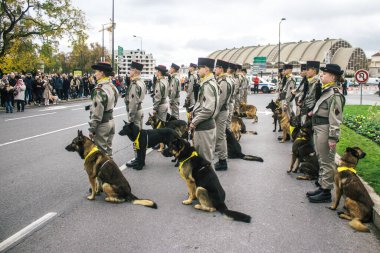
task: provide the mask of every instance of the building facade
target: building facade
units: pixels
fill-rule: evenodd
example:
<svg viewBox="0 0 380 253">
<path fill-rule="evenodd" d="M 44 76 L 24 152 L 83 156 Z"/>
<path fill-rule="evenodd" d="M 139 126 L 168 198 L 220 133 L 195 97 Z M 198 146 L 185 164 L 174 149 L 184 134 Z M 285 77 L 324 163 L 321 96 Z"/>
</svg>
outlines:
<svg viewBox="0 0 380 253">
<path fill-rule="evenodd" d="M 120 75 L 124 75 L 129 74 L 131 63 L 133 61 L 140 63 L 144 65 L 144 67 L 141 73 L 142 79 L 150 80 L 153 79 L 153 76 L 155 72 L 156 60 L 154 59 L 152 54 L 146 54 L 145 51 L 135 50 L 124 50 L 123 52 L 123 56 L 119 58 L 117 54 L 119 52 L 115 51 L 115 63 L 117 63 L 118 69 L 118 74 Z"/>
<path fill-rule="evenodd" d="M 377 54 L 372 55 L 371 60 L 369 66 L 369 73 L 371 77 L 380 77 L 380 52 L 376 53 Z"/>
</svg>

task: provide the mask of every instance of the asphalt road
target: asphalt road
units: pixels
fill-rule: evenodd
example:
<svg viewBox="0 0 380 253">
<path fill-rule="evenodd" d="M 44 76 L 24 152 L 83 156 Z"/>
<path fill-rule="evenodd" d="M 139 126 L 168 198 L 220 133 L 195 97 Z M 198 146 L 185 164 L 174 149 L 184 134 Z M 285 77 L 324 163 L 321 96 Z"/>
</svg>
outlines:
<svg viewBox="0 0 380 253">
<path fill-rule="evenodd" d="M 147 154 L 146 167 L 141 172 L 126 168 L 123 173 L 131 184 L 132 191 L 137 197 L 153 199 L 160 207 L 156 210 L 126 203 L 118 204 L 105 203 L 103 195 L 94 201 L 87 201 L 86 196 L 89 185 L 86 173 L 83 169 L 83 162 L 76 153 L 67 152 L 64 148 L 76 135 L 78 128 L 87 133 L 88 112 L 82 110 L 86 102 L 28 109 L 23 113 L 6 114 L 0 111 L 0 156 L 1 160 L 0 175 L 0 243 L 49 212 L 54 212 L 58 215 L 8 251 L 11 252 L 211 252 L 380 252 L 380 233 L 370 224 L 371 233 L 356 233 L 332 211 L 326 208 L 327 204 L 310 204 L 305 197 L 305 192 L 314 188 L 312 182 L 296 181 L 295 176 L 285 173 L 290 160 L 291 143 L 280 144 L 277 140 L 278 133 L 273 133 L 272 116 L 264 107 L 275 96 L 270 94 L 249 95 L 249 103 L 258 106 L 259 123 L 255 124 L 246 119 L 247 128 L 258 132 L 258 136 L 244 135 L 241 140 L 244 153 L 263 157 L 264 163 L 235 160 L 228 160 L 229 170 L 217 173 L 226 193 L 226 204 L 231 209 L 252 215 L 252 224 L 246 224 L 226 220 L 218 213 L 205 213 L 180 203 L 187 197 L 186 186 L 173 164 L 156 151 Z M 114 139 L 114 160 L 120 166 L 133 157 L 132 146 L 128 138 L 116 135 Z M 114 113 L 117 132 L 121 128 L 125 119 L 125 108 L 120 100 Z M 147 96 L 143 107 L 146 113 L 151 112 L 152 100 Z M 366 95 L 369 105 L 380 100 L 374 95 Z M 357 95 L 350 95 L 346 98 L 348 103 L 357 101 Z M 186 119 L 183 112 L 181 118 Z"/>
</svg>

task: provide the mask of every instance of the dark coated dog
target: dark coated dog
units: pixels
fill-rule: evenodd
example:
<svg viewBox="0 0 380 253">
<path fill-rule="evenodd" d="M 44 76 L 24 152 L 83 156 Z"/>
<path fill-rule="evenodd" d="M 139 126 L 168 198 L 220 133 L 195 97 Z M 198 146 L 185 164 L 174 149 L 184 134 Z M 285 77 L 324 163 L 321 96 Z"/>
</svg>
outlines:
<svg viewBox="0 0 380 253">
<path fill-rule="evenodd" d="M 240 144 L 239 143 L 236 139 L 233 133 L 228 129 L 226 129 L 227 148 L 228 150 L 228 158 L 233 159 L 240 159 L 252 161 L 256 161 L 263 162 L 263 159 L 260 157 L 250 155 L 246 155 L 242 153 L 242 149 Z"/>
<path fill-rule="evenodd" d="M 195 209 L 211 212 L 218 211 L 223 214 L 223 215 L 236 221 L 240 221 L 248 223 L 251 221 L 251 217 L 243 213 L 233 211 L 228 209 L 225 203 L 225 193 L 215 172 L 211 166 L 210 163 L 197 154 L 197 153 L 190 143 L 183 139 L 177 139 L 169 144 L 169 147 L 162 152 L 164 156 L 169 157 L 174 155 L 180 162 L 179 170 L 182 177 L 186 182 L 188 189 L 188 198 L 181 203 L 188 205 L 192 204 L 193 200 L 198 199 L 199 203 L 194 206 Z"/>
<path fill-rule="evenodd" d="M 344 198 L 344 204 L 345 212 L 338 212 L 339 218 L 350 220 L 349 225 L 354 229 L 361 232 L 370 232 L 367 226 L 363 224 L 363 223 L 372 221 L 372 212 L 374 204 L 367 191 L 360 179 L 357 175 L 356 172 L 358 161 L 366 156 L 366 153 L 358 147 L 347 147 L 343 156 L 342 156 L 334 178 L 336 193 L 336 198 L 330 209 L 336 210 L 343 194 Z"/>
<path fill-rule="evenodd" d="M 273 114 L 272 116 L 274 121 L 273 120 L 274 128 L 273 132 L 276 132 L 277 127 L 277 123 L 279 125 L 279 129 L 278 132 L 280 132 L 282 131 L 281 127 L 280 120 L 278 117 L 277 113 L 275 112 L 277 108 L 280 108 L 280 105 L 279 101 L 274 102 L 272 99 L 271 101 L 266 107 L 266 108 L 271 110 Z"/>
<path fill-rule="evenodd" d="M 131 188 L 127 180 L 124 176 L 115 162 L 103 152 L 97 148 L 97 146 L 87 137 L 82 134 L 82 131 L 78 131 L 78 134 L 66 148 L 67 151 L 73 152 L 77 152 L 82 159 L 84 159 L 84 167 L 88 175 L 92 191 L 90 195 L 86 198 L 89 200 L 94 200 L 95 196 L 98 191 L 96 181 L 101 182 L 101 186 L 106 196 L 105 200 L 109 202 L 118 203 L 127 201 L 133 204 L 141 205 L 153 208 L 157 208 L 157 205 L 153 201 L 145 199 L 140 199 L 133 195 L 131 191 Z"/>
<path fill-rule="evenodd" d="M 153 147 L 161 143 L 168 145 L 172 141 L 180 137 L 176 131 L 172 129 L 166 128 L 155 129 L 149 130 L 143 130 L 145 129 L 140 130 L 134 123 L 128 123 L 124 121 L 125 124 L 122 129 L 119 133 L 119 135 L 124 136 L 126 135 L 135 145 L 135 149 L 137 153 L 136 159 L 138 164 L 132 168 L 137 170 L 141 170 L 145 166 L 145 162 L 146 150 L 148 148 Z"/>
</svg>

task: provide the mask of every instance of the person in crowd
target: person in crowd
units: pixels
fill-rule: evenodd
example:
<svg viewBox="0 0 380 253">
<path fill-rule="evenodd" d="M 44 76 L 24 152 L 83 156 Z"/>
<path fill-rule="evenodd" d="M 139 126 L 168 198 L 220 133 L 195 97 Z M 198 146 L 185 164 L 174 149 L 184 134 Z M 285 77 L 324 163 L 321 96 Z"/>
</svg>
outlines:
<svg viewBox="0 0 380 253">
<path fill-rule="evenodd" d="M 16 81 L 16 84 L 14 88 L 14 100 L 16 101 L 17 107 L 17 112 L 22 112 L 24 111 L 25 103 L 25 93 L 26 87 L 23 80 L 20 75 L 16 75 L 15 77 Z"/>
<path fill-rule="evenodd" d="M 44 91 L 43 84 L 43 76 L 45 75 L 37 75 L 34 82 L 34 88 L 36 96 L 35 104 L 39 104 L 37 105 L 40 106 L 42 102 L 43 96 L 43 89 Z"/>
<path fill-rule="evenodd" d="M 194 143 L 194 147 L 199 154 L 201 156 L 214 167 L 213 161 L 216 139 L 216 127 L 214 117 L 218 114 L 219 104 L 219 92 L 217 83 L 212 72 L 214 68 L 215 60 L 208 58 L 198 58 L 198 65 L 199 69 L 198 73 L 201 79 L 200 86 L 199 96 L 192 113 L 192 120 L 189 128 L 195 132 L 193 137 Z"/>
<path fill-rule="evenodd" d="M 284 74 L 285 76 L 283 80 L 283 86 L 280 94 L 280 98 L 282 103 L 282 109 L 287 113 L 289 118 L 291 118 L 294 113 L 293 110 L 293 102 L 291 101 L 292 97 L 293 96 L 291 91 L 295 88 L 295 80 L 293 76 L 292 77 L 293 65 L 291 64 L 285 64 L 284 67 Z"/>
<path fill-rule="evenodd" d="M 3 75 L 0 81 L 0 91 L 1 99 L 0 97 L 1 101 L 1 107 L 5 107 L 5 92 L 3 92 L 3 90 L 5 86 L 6 83 L 10 84 L 9 83 L 7 75 Z"/>
<path fill-rule="evenodd" d="M 60 74 L 59 73 L 55 76 L 54 80 L 54 84 L 53 87 L 56 91 L 59 98 L 62 99 L 63 82 L 63 81 Z"/>
<path fill-rule="evenodd" d="M 43 93 L 44 105 L 47 106 L 49 105 L 49 101 L 51 94 L 52 88 L 51 84 L 52 80 L 50 80 L 45 76 L 44 80 L 43 81 L 43 86 L 44 90 Z"/>
<path fill-rule="evenodd" d="M 99 148 L 109 156 L 112 157 L 112 144 L 115 131 L 115 123 L 113 117 L 113 108 L 117 105 L 118 93 L 116 87 L 112 84 L 111 79 L 113 75 L 113 69 L 110 64 L 101 62 L 91 66 L 95 70 L 95 74 L 97 81 L 97 85 L 92 94 L 92 104 L 90 108 L 89 135 L 90 137 Z"/>
<path fill-rule="evenodd" d="M 179 107 L 180 91 L 181 87 L 180 86 L 180 82 L 179 78 L 178 71 L 180 67 L 174 63 L 172 63 L 170 70 L 169 68 L 169 73 L 171 76 L 170 82 L 169 97 L 170 108 L 171 114 L 174 118 L 179 119 Z"/>
<path fill-rule="evenodd" d="M 8 80 L 6 79 L 7 80 L 3 81 L 4 85 L 4 87 L 2 90 L 3 97 L 4 101 L 4 104 L 6 109 L 6 113 L 13 113 L 13 107 L 12 103 L 14 95 L 14 88 L 10 85 Z"/>
<path fill-rule="evenodd" d="M 254 87 L 253 88 L 253 92 L 254 94 L 258 94 L 259 92 L 259 84 L 260 80 L 258 76 L 254 76 L 256 77 L 253 77 L 253 83 Z"/>
<path fill-rule="evenodd" d="M 63 87 L 62 94 L 62 99 L 66 100 L 67 102 L 69 98 L 70 88 L 70 81 L 67 76 L 66 74 L 62 74 Z"/>
<path fill-rule="evenodd" d="M 312 116 L 312 122 L 314 133 L 314 145 L 318 158 L 320 168 L 318 181 L 319 187 L 316 191 L 306 192 L 310 202 L 317 203 L 331 202 L 331 190 L 334 184 L 334 173 L 336 170 L 335 158 L 336 150 L 336 145 L 339 139 L 340 133 L 340 127 L 343 117 L 343 109 L 345 102 L 345 97 L 339 92 L 338 84 L 343 73 L 340 66 L 336 64 L 326 64 L 326 67 L 321 67 L 322 72 L 320 76 L 322 87 L 322 92 L 321 96 L 317 101 L 315 106 L 312 112 L 309 112 L 309 116 Z"/>
<path fill-rule="evenodd" d="M 88 74 L 84 74 L 82 79 L 84 92 L 83 93 L 84 97 L 89 97 L 89 79 L 87 75 Z M 120 94 L 120 90 L 118 88 L 118 90 Z"/>
<path fill-rule="evenodd" d="M 25 94 L 26 92 L 25 99 L 25 103 L 30 105 L 33 100 L 33 79 L 31 73 L 27 73 L 25 78 L 24 81 L 26 88 Z"/>
<path fill-rule="evenodd" d="M 244 68 L 241 70 L 241 74 L 243 78 L 242 86 L 241 93 L 242 91 L 241 100 L 242 102 L 247 103 L 247 98 L 249 86 L 249 81 L 247 77 L 247 70 L 248 69 Z"/>
<path fill-rule="evenodd" d="M 347 79 L 344 78 L 343 80 L 344 80 L 342 83 L 342 92 L 345 97 L 347 94 L 347 83 L 348 85 Z"/>
</svg>

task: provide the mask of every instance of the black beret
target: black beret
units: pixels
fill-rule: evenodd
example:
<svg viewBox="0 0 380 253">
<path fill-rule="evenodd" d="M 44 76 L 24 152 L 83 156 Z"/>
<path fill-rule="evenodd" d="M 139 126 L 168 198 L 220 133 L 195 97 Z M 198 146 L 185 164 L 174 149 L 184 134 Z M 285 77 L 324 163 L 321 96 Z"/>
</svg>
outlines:
<svg viewBox="0 0 380 253">
<path fill-rule="evenodd" d="M 113 70 L 112 66 L 109 63 L 105 62 L 99 62 L 99 63 L 92 65 L 91 68 L 95 70 L 99 70 L 105 72 L 112 72 Z"/>
<path fill-rule="evenodd" d="M 178 71 L 180 67 L 174 63 L 172 63 L 171 68 L 173 68 L 177 71 Z"/>
<path fill-rule="evenodd" d="M 213 69 L 215 64 L 215 60 L 210 58 L 198 58 L 198 66 L 201 67 L 208 67 L 209 69 Z"/>
<path fill-rule="evenodd" d="M 190 67 L 198 68 L 196 67 L 198 67 L 197 64 L 191 63 L 190 62 Z"/>
<path fill-rule="evenodd" d="M 306 66 L 307 69 L 312 68 L 317 69 L 317 71 L 320 67 L 320 62 L 318 61 L 307 61 Z"/>
<path fill-rule="evenodd" d="M 229 63 L 225 61 L 221 60 L 218 59 L 216 62 L 215 66 L 218 67 L 220 67 L 224 69 L 224 70 L 228 69 L 229 65 Z"/>
<path fill-rule="evenodd" d="M 242 69 L 242 65 L 238 64 L 236 64 L 236 68 L 239 70 L 241 70 Z"/>
<path fill-rule="evenodd" d="M 306 64 L 301 64 L 300 69 L 301 67 L 301 71 L 303 71 L 307 70 Z"/>
<path fill-rule="evenodd" d="M 137 62 L 132 61 L 131 65 L 131 69 L 136 69 L 140 71 L 142 71 L 142 70 L 144 66 L 144 65 Z"/>
<path fill-rule="evenodd" d="M 284 66 L 284 70 L 289 69 L 293 69 L 293 65 L 291 64 L 285 64 Z"/>
<path fill-rule="evenodd" d="M 333 74 L 338 75 L 342 75 L 344 72 L 339 65 L 335 64 L 326 64 L 326 67 L 321 67 L 320 69 L 324 72 L 332 73 Z"/>
<path fill-rule="evenodd" d="M 230 68 L 232 70 L 237 70 L 237 68 L 236 64 L 230 63 L 229 64 L 228 68 Z"/>
<path fill-rule="evenodd" d="M 163 74 L 165 74 L 168 70 L 167 71 L 166 66 L 162 65 L 159 65 L 154 68 L 159 71 Z"/>
</svg>

